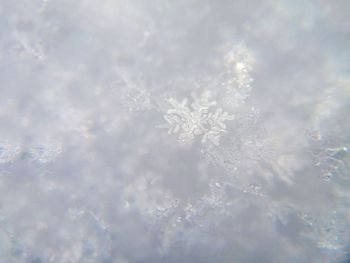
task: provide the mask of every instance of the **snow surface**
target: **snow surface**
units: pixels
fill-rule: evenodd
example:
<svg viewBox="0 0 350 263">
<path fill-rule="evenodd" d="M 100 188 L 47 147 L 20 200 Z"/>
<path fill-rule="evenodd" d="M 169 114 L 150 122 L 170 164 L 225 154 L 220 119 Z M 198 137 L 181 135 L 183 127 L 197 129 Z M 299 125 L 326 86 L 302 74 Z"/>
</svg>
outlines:
<svg viewBox="0 0 350 263">
<path fill-rule="evenodd" d="M 0 263 L 226 263 L 345 263 L 350 253 L 350 2 L 346 0 L 172 0 L 0 0 Z"/>
</svg>

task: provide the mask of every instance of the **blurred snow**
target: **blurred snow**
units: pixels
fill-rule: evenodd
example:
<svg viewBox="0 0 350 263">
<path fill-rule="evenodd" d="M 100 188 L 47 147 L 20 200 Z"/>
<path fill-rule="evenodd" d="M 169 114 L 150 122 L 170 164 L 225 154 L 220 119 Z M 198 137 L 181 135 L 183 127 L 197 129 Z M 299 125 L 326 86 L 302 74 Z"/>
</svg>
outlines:
<svg viewBox="0 0 350 263">
<path fill-rule="evenodd" d="M 0 0 L 0 263 L 153 263 L 158 262 L 313 263 L 348 262 L 350 243 L 350 50 L 350 2 L 346 0 L 221 0 L 215 1 L 201 0 Z"/>
</svg>

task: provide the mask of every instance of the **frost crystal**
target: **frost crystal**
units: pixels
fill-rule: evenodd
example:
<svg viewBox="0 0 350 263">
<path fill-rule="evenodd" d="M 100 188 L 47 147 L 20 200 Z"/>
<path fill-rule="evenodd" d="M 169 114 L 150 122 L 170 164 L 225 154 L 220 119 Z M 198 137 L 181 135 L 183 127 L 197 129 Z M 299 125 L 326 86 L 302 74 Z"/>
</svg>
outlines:
<svg viewBox="0 0 350 263">
<path fill-rule="evenodd" d="M 12 162 L 18 155 L 20 152 L 20 146 L 18 145 L 13 145 L 9 144 L 5 143 L 7 144 L 0 144 L 0 164 Z"/>
<path fill-rule="evenodd" d="M 303 235 L 317 242 L 317 246 L 324 249 L 337 251 L 343 249 L 346 243 L 348 243 L 350 234 L 349 224 L 347 218 L 347 213 L 341 212 L 334 210 L 326 218 L 314 217 L 307 214 L 301 214 L 300 217 L 306 224 L 308 226 L 307 231 L 303 232 Z"/>
<path fill-rule="evenodd" d="M 119 89 L 118 94 L 120 92 L 123 104 L 126 109 L 131 112 L 138 112 L 152 109 L 151 96 L 150 92 L 145 88 L 143 83 L 141 80 L 132 78 L 132 76 L 123 70 L 119 70 L 119 75 L 121 83 L 119 84 L 119 88 L 121 87 L 121 92 Z"/>
<path fill-rule="evenodd" d="M 33 147 L 29 149 L 28 153 L 28 158 L 31 160 L 42 164 L 52 162 L 62 151 L 62 145 L 60 144 L 48 144 L 44 145 L 38 145 Z"/>
<path fill-rule="evenodd" d="M 139 89 L 132 89 L 127 93 L 122 95 L 126 105 L 129 111 L 140 111 L 149 110 L 153 107 L 152 106 L 150 98 L 150 95 L 146 89 L 142 88 L 137 88 Z"/>
<path fill-rule="evenodd" d="M 228 75 L 235 76 L 223 84 L 226 88 L 226 92 L 227 98 L 224 99 L 227 105 L 234 106 L 238 106 L 244 103 L 249 96 L 252 88 L 251 86 L 253 79 L 251 76 L 252 67 L 254 60 L 249 50 L 245 46 L 241 44 L 235 46 L 230 50 L 226 56 L 227 67 L 228 69 Z"/>
<path fill-rule="evenodd" d="M 323 180 L 328 181 L 335 176 L 346 178 L 348 174 L 350 164 L 349 161 L 349 153 L 350 151 L 348 145 L 341 147 L 331 147 L 323 149 L 317 149 L 312 152 L 314 158 L 315 166 L 320 169 L 321 177 Z"/>
<path fill-rule="evenodd" d="M 168 133 L 171 134 L 179 134 L 179 140 L 185 142 L 192 142 L 196 136 L 202 136 L 201 143 L 211 142 L 215 145 L 219 145 L 220 136 L 227 131 L 225 122 L 229 120 L 233 120 L 234 116 L 224 112 L 222 108 L 217 108 L 214 110 L 211 109 L 216 105 L 216 101 L 210 101 L 211 93 L 207 90 L 199 98 L 192 94 L 193 102 L 190 106 L 187 105 L 188 99 L 186 98 L 179 102 L 173 98 L 166 100 L 171 104 L 172 108 L 168 109 L 164 117 L 167 123 Z"/>
</svg>

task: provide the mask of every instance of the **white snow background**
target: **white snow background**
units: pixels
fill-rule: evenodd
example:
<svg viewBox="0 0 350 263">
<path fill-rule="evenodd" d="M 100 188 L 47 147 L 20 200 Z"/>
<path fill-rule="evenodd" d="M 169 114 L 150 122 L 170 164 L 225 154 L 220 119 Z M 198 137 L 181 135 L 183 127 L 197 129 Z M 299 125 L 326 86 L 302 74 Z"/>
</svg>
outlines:
<svg viewBox="0 0 350 263">
<path fill-rule="evenodd" d="M 0 0 L 0 263 L 296 263 L 346 263 L 350 250 L 350 1 L 344 0 L 172 0 Z"/>
</svg>

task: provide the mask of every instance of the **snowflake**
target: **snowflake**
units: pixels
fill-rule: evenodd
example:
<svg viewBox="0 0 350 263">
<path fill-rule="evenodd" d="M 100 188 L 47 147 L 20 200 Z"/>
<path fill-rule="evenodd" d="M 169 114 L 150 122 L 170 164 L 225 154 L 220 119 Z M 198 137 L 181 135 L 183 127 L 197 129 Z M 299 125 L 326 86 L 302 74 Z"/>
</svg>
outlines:
<svg viewBox="0 0 350 263">
<path fill-rule="evenodd" d="M 168 109 L 164 117 L 167 123 L 168 133 L 171 134 L 179 134 L 179 140 L 185 142 L 192 142 L 196 136 L 202 136 L 201 143 L 211 142 L 215 145 L 219 145 L 220 136 L 227 131 L 225 122 L 229 120 L 233 120 L 234 116 L 224 112 L 222 108 L 217 108 L 212 110 L 215 105 L 216 107 L 216 101 L 210 101 L 211 93 L 208 90 L 198 97 L 192 94 L 193 102 L 189 107 L 187 97 L 180 102 L 172 98 L 167 100 L 173 108 Z"/>
</svg>

